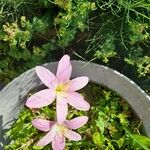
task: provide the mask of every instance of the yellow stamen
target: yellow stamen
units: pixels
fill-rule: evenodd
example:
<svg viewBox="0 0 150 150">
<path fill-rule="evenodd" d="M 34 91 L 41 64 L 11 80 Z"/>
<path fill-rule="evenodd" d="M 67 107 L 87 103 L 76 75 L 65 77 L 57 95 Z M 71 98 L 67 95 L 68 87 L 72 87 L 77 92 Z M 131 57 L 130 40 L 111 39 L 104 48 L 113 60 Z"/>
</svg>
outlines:
<svg viewBox="0 0 150 150">
<path fill-rule="evenodd" d="M 58 124 L 56 124 L 55 127 L 55 132 L 57 132 L 57 134 L 61 135 L 65 135 L 63 134 L 68 130 L 67 126 Z"/>
<path fill-rule="evenodd" d="M 58 94 L 63 97 L 66 97 L 67 96 L 67 92 L 69 88 L 70 83 L 68 81 L 67 83 L 59 84 L 56 88 L 55 90 L 57 94 Z"/>
<path fill-rule="evenodd" d="M 62 83 L 64 84 L 60 84 L 56 87 L 56 91 L 59 92 L 64 92 L 68 90 L 69 89 L 69 85 L 71 84 L 67 83 Z"/>
</svg>

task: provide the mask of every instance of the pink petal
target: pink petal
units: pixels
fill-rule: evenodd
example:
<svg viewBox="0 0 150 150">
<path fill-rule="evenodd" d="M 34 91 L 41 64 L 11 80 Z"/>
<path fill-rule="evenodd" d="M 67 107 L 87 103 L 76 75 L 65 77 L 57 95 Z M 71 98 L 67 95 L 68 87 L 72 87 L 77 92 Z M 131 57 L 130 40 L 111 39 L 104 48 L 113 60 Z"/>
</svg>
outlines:
<svg viewBox="0 0 150 150">
<path fill-rule="evenodd" d="M 69 91 L 74 91 L 82 89 L 82 88 L 88 84 L 89 80 L 89 78 L 87 77 L 78 77 L 70 81 L 70 84 Z"/>
<path fill-rule="evenodd" d="M 34 119 L 32 122 L 33 126 L 42 131 L 48 132 L 48 130 L 49 132 L 52 126 L 53 126 L 55 122 L 54 121 L 50 121 L 43 119 Z"/>
<path fill-rule="evenodd" d="M 46 146 L 48 144 L 54 139 L 55 133 L 52 129 L 51 131 L 46 134 L 42 139 L 38 141 L 37 146 Z"/>
<path fill-rule="evenodd" d="M 88 117 L 86 116 L 80 116 L 82 117 L 77 117 L 71 120 L 69 120 L 65 121 L 65 124 L 71 129 L 76 129 L 81 127 L 88 121 Z"/>
<path fill-rule="evenodd" d="M 61 137 L 57 135 L 56 134 L 52 142 L 52 146 L 53 150 L 64 150 L 65 146 L 65 140 L 64 136 L 61 136 Z"/>
<path fill-rule="evenodd" d="M 83 96 L 82 96 L 76 92 L 72 92 L 68 94 L 67 101 L 70 105 L 79 110 L 82 110 L 86 111 L 90 109 L 90 107 L 89 103 L 84 100 Z"/>
<path fill-rule="evenodd" d="M 82 139 L 81 138 L 80 134 L 77 133 L 73 131 L 68 129 L 68 131 L 67 129 L 64 133 L 64 136 L 69 139 L 74 141 L 78 141 Z"/>
<path fill-rule="evenodd" d="M 63 123 L 66 119 L 67 114 L 68 112 L 67 99 L 59 96 L 57 95 L 56 107 L 57 117 L 57 122 L 59 123 Z"/>
<path fill-rule="evenodd" d="M 60 60 L 58 66 L 56 77 L 58 81 L 63 83 L 69 80 L 71 75 L 72 69 L 72 67 L 70 61 L 70 57 L 68 55 L 64 55 Z"/>
<path fill-rule="evenodd" d="M 47 86 L 47 87 L 52 88 L 56 85 L 54 84 L 57 84 L 57 80 L 54 74 L 47 69 L 43 67 L 39 66 L 36 67 L 36 72 L 41 81 Z"/>
<path fill-rule="evenodd" d="M 25 105 L 30 108 L 40 108 L 46 106 L 50 104 L 54 101 L 55 97 L 55 95 L 54 91 L 53 91 L 49 89 L 45 89 L 47 90 L 43 90 L 38 92 L 34 94 L 27 100 Z"/>
</svg>

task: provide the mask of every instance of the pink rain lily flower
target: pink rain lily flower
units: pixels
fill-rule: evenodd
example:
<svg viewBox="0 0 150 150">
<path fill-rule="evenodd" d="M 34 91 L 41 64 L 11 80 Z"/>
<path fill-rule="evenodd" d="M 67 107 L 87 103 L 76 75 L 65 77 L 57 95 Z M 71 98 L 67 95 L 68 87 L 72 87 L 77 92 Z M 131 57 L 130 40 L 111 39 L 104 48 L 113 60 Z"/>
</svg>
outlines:
<svg viewBox="0 0 150 150">
<path fill-rule="evenodd" d="M 46 68 L 39 66 L 36 67 L 36 72 L 41 81 L 49 88 L 38 92 L 34 94 L 27 100 L 26 105 L 30 108 L 40 108 L 48 105 L 52 103 L 55 99 L 56 97 L 56 104 L 57 120 L 59 123 L 63 122 L 66 118 L 68 111 L 68 107 L 67 103 L 79 110 L 83 110 L 85 111 L 89 110 L 90 106 L 89 103 L 84 100 L 83 96 L 76 92 L 75 91 L 79 90 L 85 86 L 86 86 L 89 80 L 88 77 L 82 76 L 84 77 L 78 77 L 74 79 L 70 80 L 72 69 L 72 68 L 69 55 L 64 55 L 59 62 L 57 71 L 56 76 Z"/>
<path fill-rule="evenodd" d="M 76 129 L 81 127 L 82 126 L 88 121 L 88 117 L 86 116 L 80 116 L 82 117 L 77 117 L 71 120 L 67 120 L 60 124 L 56 122 L 52 121 L 50 121 L 42 119 L 34 119 L 32 122 L 33 126 L 42 131 L 47 132 L 48 132 L 44 137 L 37 142 L 37 146 L 42 146 L 42 147 L 47 145 L 51 142 L 52 142 L 52 146 L 53 150 L 63 150 L 65 146 L 65 138 L 68 138 L 70 140 L 77 141 L 81 140 L 81 138 L 80 134 L 76 133 L 77 132 L 72 131 L 72 129 Z"/>
</svg>

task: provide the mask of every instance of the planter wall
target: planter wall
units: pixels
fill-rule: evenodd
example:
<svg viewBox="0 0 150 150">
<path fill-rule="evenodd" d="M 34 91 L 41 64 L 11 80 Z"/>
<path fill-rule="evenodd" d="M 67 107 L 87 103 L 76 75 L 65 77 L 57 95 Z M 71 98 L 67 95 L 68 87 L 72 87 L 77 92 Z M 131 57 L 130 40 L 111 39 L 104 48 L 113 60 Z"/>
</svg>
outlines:
<svg viewBox="0 0 150 150">
<path fill-rule="evenodd" d="M 132 81 L 123 75 L 116 71 L 107 67 L 101 65 L 90 63 L 79 61 L 72 61 L 73 70 L 72 77 L 73 78 L 79 76 L 88 76 L 91 82 L 94 82 L 99 84 L 105 86 L 121 95 L 124 99 L 126 99 L 131 106 L 133 110 L 137 115 L 137 116 L 143 120 L 144 129 L 146 134 L 150 137 L 150 97 L 139 87 Z M 37 88 L 42 85 L 41 81 L 40 81 L 35 72 L 35 69 L 33 68 L 18 77 L 11 82 L 4 88 L 2 90 L 0 93 L 0 132 L 1 137 L 0 138 L 0 142 L 4 142 L 2 143 L 8 142 L 3 138 L 3 134 L 5 131 L 5 129 L 9 128 L 11 124 L 13 119 L 16 118 L 22 106 L 22 105 L 27 98 L 26 95 L 32 90 Z M 52 63 L 44 64 L 45 67 L 49 69 L 54 73 L 56 72 L 57 66 L 57 62 Z"/>
</svg>

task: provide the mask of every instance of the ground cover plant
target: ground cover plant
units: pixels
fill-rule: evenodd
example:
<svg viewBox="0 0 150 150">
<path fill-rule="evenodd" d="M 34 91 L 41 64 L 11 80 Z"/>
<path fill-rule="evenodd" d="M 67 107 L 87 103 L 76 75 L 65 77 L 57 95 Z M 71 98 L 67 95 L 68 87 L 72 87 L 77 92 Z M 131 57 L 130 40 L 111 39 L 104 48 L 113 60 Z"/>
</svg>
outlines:
<svg viewBox="0 0 150 150">
<path fill-rule="evenodd" d="M 140 76 L 144 76 L 149 73 L 149 45 L 149 25 L 150 21 L 149 12 L 150 11 L 148 2 L 142 0 L 138 1 L 127 0 L 111 1 L 99 1 L 97 0 L 96 4 L 100 8 L 97 16 L 99 20 L 100 20 L 98 25 L 99 27 L 96 33 L 93 38 L 92 38 L 89 46 L 86 51 L 87 53 L 93 50 L 94 48 L 95 52 L 95 57 L 100 59 L 107 63 L 111 57 L 118 58 L 119 58 L 128 63 L 128 64 L 135 65 Z"/>
<path fill-rule="evenodd" d="M 77 1 L 67 1 L 65 2 L 61 0 L 50 1 L 48 0 L 39 1 L 21 0 L 16 0 L 12 2 L 11 0 L 4 1 L 0 1 L 1 15 L 0 25 L 1 29 L 0 44 L 1 42 L 0 51 L 0 73 L 1 77 L 0 80 L 5 83 L 9 82 L 12 79 L 17 76 L 21 73 L 39 64 L 47 62 L 51 60 L 55 60 L 56 54 L 52 57 L 52 51 L 59 47 L 63 54 L 63 48 L 67 46 L 69 42 L 73 40 L 78 29 L 82 31 L 88 26 L 86 25 L 89 12 L 95 8 L 93 3 L 87 0 Z M 77 16 L 82 16 L 81 18 Z"/>
<path fill-rule="evenodd" d="M 40 66 L 36 67 L 36 73 L 47 88 L 34 93 L 29 93 L 30 95 L 25 104 L 28 107 L 24 107 L 18 118 L 7 132 L 7 135 L 11 142 L 10 144 L 5 146 L 4 149 L 20 150 L 29 149 L 52 149 L 56 150 L 71 149 L 100 149 L 104 150 L 127 149 L 143 149 L 148 150 L 150 146 L 150 138 L 140 134 L 141 120 L 135 117 L 128 103 L 117 94 L 95 84 L 89 84 L 85 89 L 80 90 L 88 84 L 88 77 L 78 77 L 70 80 L 72 69 L 69 55 L 64 55 L 59 62 L 56 76 L 46 68 Z M 76 132 L 72 130 L 78 130 Z M 52 145 L 48 144 L 52 143 Z"/>
<path fill-rule="evenodd" d="M 144 88 L 149 89 L 150 57 L 149 48 L 150 44 L 149 42 L 150 20 L 149 13 L 150 9 L 148 1 L 144 0 L 135 1 L 131 0 L 120 0 L 116 1 L 108 0 L 98 0 L 94 1 L 88 0 L 71 0 L 73 1 L 65 0 L 40 0 L 36 1 L 32 0 L 1 0 L 0 5 L 0 28 L 1 26 L 0 34 L 0 81 L 6 83 L 7 83 L 21 73 L 37 65 L 57 59 L 64 53 L 70 53 L 74 59 L 80 59 L 88 61 L 95 61 L 93 62 L 104 64 L 116 69 L 134 80 Z"/>
<path fill-rule="evenodd" d="M 126 149 L 130 150 L 141 149 L 141 150 L 146 149 L 150 149 L 148 148 L 150 141 L 150 139 L 140 135 L 139 130 L 141 125 L 140 120 L 134 118 L 132 112 L 128 103 L 117 94 L 105 88 L 95 84 L 91 83 L 84 88 L 84 89 L 80 91 L 85 97 L 91 105 L 91 110 L 87 112 L 78 111 L 70 107 L 69 110 L 69 115 L 67 119 L 73 118 L 77 116 L 87 115 L 90 118 L 87 124 L 77 130 L 77 132 L 81 134 L 83 140 L 76 142 L 66 140 L 66 150 L 69 149 L 77 150 L 84 149 L 94 150 L 99 149 L 105 150 Z M 38 140 L 44 136 L 44 133 L 40 131 L 33 126 L 31 122 L 34 118 L 40 117 L 44 118 L 48 120 L 54 120 L 55 108 L 55 104 L 53 104 L 38 110 L 32 110 L 25 108 L 21 111 L 18 118 L 7 133 L 10 139 L 13 143 L 4 147 L 7 150 L 17 150 L 15 149 L 21 150 L 28 149 L 30 150 L 35 149 L 40 149 L 47 150 L 51 149 L 51 145 L 48 145 L 43 148 L 38 147 L 35 145 Z"/>
</svg>

